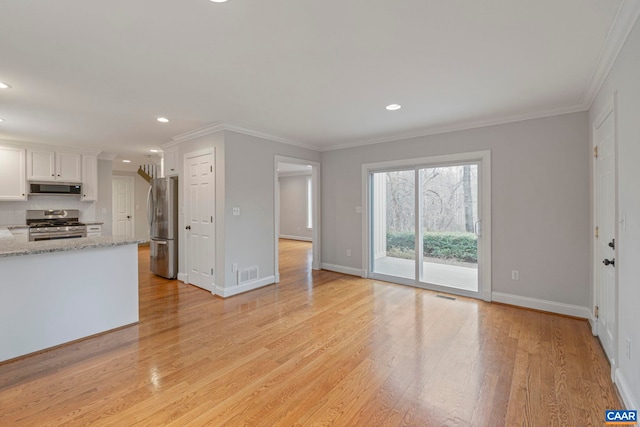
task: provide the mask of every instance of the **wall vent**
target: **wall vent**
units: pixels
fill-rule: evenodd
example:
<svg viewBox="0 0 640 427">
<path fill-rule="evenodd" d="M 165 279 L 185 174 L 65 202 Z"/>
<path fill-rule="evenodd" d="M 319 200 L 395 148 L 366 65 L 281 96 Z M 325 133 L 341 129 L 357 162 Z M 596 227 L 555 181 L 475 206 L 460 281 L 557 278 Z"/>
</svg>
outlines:
<svg viewBox="0 0 640 427">
<path fill-rule="evenodd" d="M 255 280 L 258 278 L 258 266 L 253 266 L 245 269 L 239 270 L 238 271 L 238 285 Z"/>
</svg>

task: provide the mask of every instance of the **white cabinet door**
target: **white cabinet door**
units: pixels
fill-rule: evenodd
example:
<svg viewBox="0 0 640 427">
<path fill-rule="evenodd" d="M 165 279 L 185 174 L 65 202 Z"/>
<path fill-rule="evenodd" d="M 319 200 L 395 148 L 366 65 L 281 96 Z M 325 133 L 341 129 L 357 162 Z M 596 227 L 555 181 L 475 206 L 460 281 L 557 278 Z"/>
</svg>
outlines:
<svg viewBox="0 0 640 427">
<path fill-rule="evenodd" d="M 87 225 L 87 237 L 100 237 L 101 235 L 101 225 Z"/>
<path fill-rule="evenodd" d="M 56 169 L 55 164 L 56 156 L 54 151 L 36 150 L 28 150 L 27 159 L 27 172 L 29 180 L 40 181 L 52 181 L 56 179 Z"/>
<path fill-rule="evenodd" d="M 165 151 L 163 157 L 163 176 L 167 177 L 168 176 L 173 176 L 178 175 L 178 148 L 167 151 Z"/>
<path fill-rule="evenodd" d="M 82 186 L 83 193 L 81 197 L 81 201 L 96 201 L 98 198 L 97 158 L 97 156 L 91 155 L 82 155 Z"/>
<path fill-rule="evenodd" d="M 73 153 L 57 152 L 56 155 L 56 179 L 61 181 L 76 182 L 81 182 L 81 154 Z"/>
<path fill-rule="evenodd" d="M 25 149 L 9 147 L 0 147 L 0 200 L 4 201 L 13 200 L 27 200 L 26 191 L 25 155 Z"/>
</svg>

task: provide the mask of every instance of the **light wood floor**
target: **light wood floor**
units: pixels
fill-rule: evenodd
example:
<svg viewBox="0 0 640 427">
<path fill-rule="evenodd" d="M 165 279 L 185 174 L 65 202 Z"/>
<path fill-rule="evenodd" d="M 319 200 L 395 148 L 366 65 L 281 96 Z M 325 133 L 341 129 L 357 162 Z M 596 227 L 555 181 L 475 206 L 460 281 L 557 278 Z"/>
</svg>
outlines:
<svg viewBox="0 0 640 427">
<path fill-rule="evenodd" d="M 311 256 L 309 243 L 281 241 L 282 283 L 223 300 L 197 288 L 174 281 L 165 280 L 148 273 L 148 248 L 140 249 L 140 324 L 0 365 L 0 426 L 90 425 L 95 426 L 213 425 L 284 426 L 302 425 L 373 426 L 417 425 L 422 426 L 564 426 L 603 425 L 604 409 L 621 408 L 609 378 L 609 367 L 601 348 L 584 321 L 462 298 L 453 301 L 437 297 L 433 292 L 322 271 L 311 272 L 308 265 Z"/>
</svg>

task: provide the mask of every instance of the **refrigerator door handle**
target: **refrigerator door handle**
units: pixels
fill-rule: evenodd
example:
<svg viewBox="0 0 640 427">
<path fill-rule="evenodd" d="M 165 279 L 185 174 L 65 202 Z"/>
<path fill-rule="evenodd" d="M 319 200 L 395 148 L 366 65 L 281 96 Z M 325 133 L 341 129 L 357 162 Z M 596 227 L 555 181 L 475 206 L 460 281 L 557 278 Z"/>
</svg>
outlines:
<svg viewBox="0 0 640 427">
<path fill-rule="evenodd" d="M 155 244 L 160 245 L 166 245 L 169 244 L 165 241 L 154 241 Z"/>
<path fill-rule="evenodd" d="M 149 226 L 151 229 L 152 223 L 152 218 L 153 216 L 151 212 L 151 197 L 152 187 L 151 185 L 148 192 L 147 201 L 147 217 Z"/>
</svg>

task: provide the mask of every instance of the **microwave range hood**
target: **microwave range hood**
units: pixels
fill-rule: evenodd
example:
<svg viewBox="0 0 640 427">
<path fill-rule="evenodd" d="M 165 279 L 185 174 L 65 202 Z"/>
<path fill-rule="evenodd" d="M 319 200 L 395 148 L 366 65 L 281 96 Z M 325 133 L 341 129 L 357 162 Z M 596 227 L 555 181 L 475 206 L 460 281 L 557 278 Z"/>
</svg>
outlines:
<svg viewBox="0 0 640 427">
<path fill-rule="evenodd" d="M 29 196 L 46 195 L 59 195 L 82 196 L 82 183 L 47 182 L 29 182 Z"/>
</svg>

